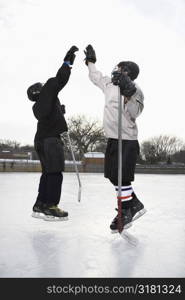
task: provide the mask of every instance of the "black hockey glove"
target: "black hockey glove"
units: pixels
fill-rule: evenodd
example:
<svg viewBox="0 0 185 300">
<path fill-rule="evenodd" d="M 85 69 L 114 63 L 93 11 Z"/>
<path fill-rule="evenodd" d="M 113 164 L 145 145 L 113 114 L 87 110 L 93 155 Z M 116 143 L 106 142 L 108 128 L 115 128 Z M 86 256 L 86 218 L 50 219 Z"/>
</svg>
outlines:
<svg viewBox="0 0 185 300">
<path fill-rule="evenodd" d="M 113 71 L 111 75 L 111 79 L 113 84 L 115 85 L 119 85 L 121 74 L 121 72 L 119 71 Z"/>
<path fill-rule="evenodd" d="M 86 57 L 85 58 L 85 63 L 87 66 L 89 61 L 90 62 L 95 63 L 96 61 L 96 56 L 95 51 L 92 46 L 93 45 L 88 45 L 84 51 Z"/>
<path fill-rule="evenodd" d="M 122 95 L 127 97 L 131 97 L 136 91 L 136 88 L 134 82 L 133 83 L 129 76 L 125 74 L 121 74 L 120 78 L 119 79 L 118 85 L 120 86 L 120 90 Z"/>
<path fill-rule="evenodd" d="M 72 66 L 74 62 L 74 60 L 76 56 L 74 53 L 79 50 L 76 46 L 72 46 L 66 54 L 66 56 L 64 58 L 64 62 L 68 62 L 69 61 Z"/>
</svg>

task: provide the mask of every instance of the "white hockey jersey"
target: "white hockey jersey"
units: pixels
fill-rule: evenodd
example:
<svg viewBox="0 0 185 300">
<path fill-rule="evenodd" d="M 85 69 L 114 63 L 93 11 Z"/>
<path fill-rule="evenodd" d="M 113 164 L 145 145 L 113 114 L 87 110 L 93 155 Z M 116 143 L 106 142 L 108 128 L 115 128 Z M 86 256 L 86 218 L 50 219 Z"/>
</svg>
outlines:
<svg viewBox="0 0 185 300">
<path fill-rule="evenodd" d="M 106 137 L 109 138 L 113 138 L 118 139 L 118 101 L 119 97 L 118 93 L 119 91 L 118 86 L 116 86 L 112 83 L 111 78 L 107 76 L 103 76 L 101 72 L 97 70 L 95 64 L 89 62 L 88 65 L 89 73 L 89 77 L 92 82 L 102 90 L 105 96 L 104 114 L 103 121 L 103 125 Z M 122 139 L 133 140 L 137 140 L 138 136 L 138 130 L 136 122 L 136 118 L 140 115 L 143 109 L 144 105 L 143 100 L 144 102 L 144 96 L 141 90 L 137 84 L 135 85 L 137 89 L 134 95 L 130 98 L 128 102 L 124 103 L 123 107 L 122 132 Z"/>
</svg>

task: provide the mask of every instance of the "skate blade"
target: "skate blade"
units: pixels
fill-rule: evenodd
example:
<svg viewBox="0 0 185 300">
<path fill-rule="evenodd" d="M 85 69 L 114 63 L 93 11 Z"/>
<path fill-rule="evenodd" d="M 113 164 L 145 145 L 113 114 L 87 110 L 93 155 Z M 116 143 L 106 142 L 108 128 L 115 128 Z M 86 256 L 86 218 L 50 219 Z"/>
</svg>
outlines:
<svg viewBox="0 0 185 300">
<path fill-rule="evenodd" d="M 63 221 L 67 221 L 68 219 L 68 217 L 62 217 L 48 216 L 45 215 L 43 219 L 46 221 L 55 222 Z"/>
<path fill-rule="evenodd" d="M 126 226 L 125 224 L 124 230 L 125 230 L 131 227 L 132 226 L 132 222 L 128 223 Z M 111 230 L 111 232 L 112 234 L 119 233 L 118 229 L 114 230 Z M 122 232 L 123 232 L 123 231 L 122 230 Z"/>
<path fill-rule="evenodd" d="M 46 216 L 42 213 L 37 212 L 33 212 L 31 216 L 35 218 L 42 219 Z"/>
<path fill-rule="evenodd" d="M 137 214 L 133 217 L 132 221 L 135 221 L 136 220 L 146 213 L 147 211 L 144 207 L 143 209 L 136 213 Z"/>
</svg>

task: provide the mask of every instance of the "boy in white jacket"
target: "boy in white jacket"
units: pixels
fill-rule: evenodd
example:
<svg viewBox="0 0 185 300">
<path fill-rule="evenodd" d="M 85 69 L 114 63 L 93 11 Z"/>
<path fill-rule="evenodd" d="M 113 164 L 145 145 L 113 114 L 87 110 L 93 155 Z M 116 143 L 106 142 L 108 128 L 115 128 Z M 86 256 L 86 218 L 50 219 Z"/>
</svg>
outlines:
<svg viewBox="0 0 185 300">
<path fill-rule="evenodd" d="M 97 70 L 95 65 L 96 59 L 96 55 L 92 45 L 87 45 L 85 52 L 85 62 L 89 70 L 89 77 L 92 82 L 102 90 L 105 96 L 105 101 L 103 123 L 105 134 L 108 140 L 105 156 L 104 171 L 104 176 L 110 180 L 115 187 L 116 192 L 118 192 L 118 109 L 119 89 L 120 91 L 124 102 L 122 115 L 123 119 L 122 126 L 122 192 L 121 196 L 122 204 L 122 216 L 123 228 L 125 229 L 131 226 L 133 221 L 145 213 L 144 205 L 139 200 L 133 190 L 131 183 L 134 179 L 135 168 L 137 157 L 139 153 L 138 132 L 136 123 L 136 119 L 141 113 L 144 107 L 143 103 L 144 97 L 142 92 L 138 85 L 133 82 L 137 77 L 139 73 L 139 69 L 138 65 L 130 61 L 126 61 L 120 62 L 112 72 L 112 77 L 103 76 L 102 73 Z M 118 232 L 118 214 L 113 220 L 110 227 L 113 232 Z"/>
</svg>

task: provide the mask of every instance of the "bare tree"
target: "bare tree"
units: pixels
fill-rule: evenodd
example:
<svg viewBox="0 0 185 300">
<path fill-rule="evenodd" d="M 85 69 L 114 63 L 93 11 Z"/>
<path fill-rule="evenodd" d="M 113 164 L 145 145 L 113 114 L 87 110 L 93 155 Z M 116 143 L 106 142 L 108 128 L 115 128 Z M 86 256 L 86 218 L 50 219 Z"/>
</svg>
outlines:
<svg viewBox="0 0 185 300">
<path fill-rule="evenodd" d="M 161 161 L 170 161 L 172 155 L 177 152 L 182 148 L 183 144 L 182 140 L 174 136 L 163 135 L 159 135 L 161 136 L 154 137 L 146 141 L 144 141 L 141 145 L 141 151 L 143 158 L 151 163 L 155 163 Z"/>
<path fill-rule="evenodd" d="M 149 164 L 153 164 L 156 163 L 158 159 L 156 153 L 155 148 L 152 144 L 151 141 L 144 141 L 141 145 L 141 155 L 142 157 L 145 161 L 151 163 Z"/>
<path fill-rule="evenodd" d="M 172 158 L 174 162 L 184 163 L 185 165 L 185 144 L 180 151 L 178 151 L 174 154 L 173 154 Z"/>
<path fill-rule="evenodd" d="M 76 116 L 71 117 L 68 121 L 68 128 L 73 148 L 75 152 L 75 153 L 79 155 L 78 159 L 82 159 L 82 158 L 86 152 L 93 151 L 97 151 L 97 149 L 103 149 L 105 144 L 106 139 L 102 128 L 97 120 L 89 120 L 83 115 L 77 115 L 79 116 L 74 117 Z M 68 142 L 66 136 L 65 138 L 66 152 L 70 152 Z M 67 156 L 68 158 L 68 153 Z"/>
<path fill-rule="evenodd" d="M 19 149 L 20 145 L 21 144 L 17 142 L 13 140 L 14 141 L 4 139 L 0 139 L 0 149 L 3 150 L 7 149 L 8 150 L 12 150 Z"/>
</svg>

